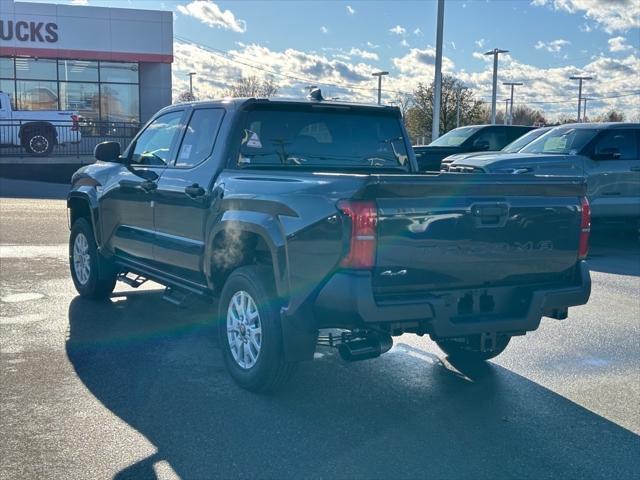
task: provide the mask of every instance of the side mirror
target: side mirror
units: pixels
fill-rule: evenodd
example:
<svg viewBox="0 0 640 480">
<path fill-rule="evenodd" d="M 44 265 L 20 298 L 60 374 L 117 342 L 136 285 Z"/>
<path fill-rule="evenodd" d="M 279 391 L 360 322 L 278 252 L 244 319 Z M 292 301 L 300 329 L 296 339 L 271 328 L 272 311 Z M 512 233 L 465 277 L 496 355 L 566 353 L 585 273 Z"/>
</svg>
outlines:
<svg viewBox="0 0 640 480">
<path fill-rule="evenodd" d="M 475 151 L 487 151 L 490 149 L 490 145 L 488 141 L 484 140 L 478 140 L 473 143 L 473 147 Z"/>
<path fill-rule="evenodd" d="M 107 141 L 97 144 L 94 150 L 94 156 L 97 160 L 109 162 L 118 162 L 120 159 L 121 147 L 118 142 Z"/>
<path fill-rule="evenodd" d="M 596 150 L 593 156 L 594 160 L 612 160 L 619 159 L 621 155 L 617 147 L 607 147 L 600 149 Z"/>
</svg>

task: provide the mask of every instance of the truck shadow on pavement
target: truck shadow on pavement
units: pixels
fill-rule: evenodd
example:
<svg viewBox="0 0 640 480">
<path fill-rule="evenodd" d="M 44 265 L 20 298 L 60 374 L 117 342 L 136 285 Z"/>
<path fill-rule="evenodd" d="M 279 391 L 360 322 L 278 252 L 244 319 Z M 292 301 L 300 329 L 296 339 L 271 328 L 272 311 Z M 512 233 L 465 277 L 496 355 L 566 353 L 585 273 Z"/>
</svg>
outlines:
<svg viewBox="0 0 640 480">
<path fill-rule="evenodd" d="M 69 306 L 70 331 L 66 351 L 80 379 L 100 402 L 156 446 L 158 452 L 114 474 L 116 479 L 155 478 L 154 464 L 165 460 L 181 478 L 500 478 L 638 478 L 640 437 L 610 421 L 517 374 L 491 363 L 473 370 L 451 365 L 447 360 L 400 342 L 393 350 L 379 359 L 345 365 L 329 350 L 321 350 L 321 359 L 302 365 L 289 389 L 270 396 L 253 395 L 236 387 L 227 374 L 217 342 L 211 307 L 182 310 L 164 304 L 158 291 L 125 293 L 101 304 L 76 297 Z"/>
<path fill-rule="evenodd" d="M 640 276 L 640 237 L 626 232 L 620 232 L 610 229 L 593 230 L 590 242 L 590 250 L 588 260 L 589 267 L 591 271 L 615 274 L 629 276 Z"/>
</svg>

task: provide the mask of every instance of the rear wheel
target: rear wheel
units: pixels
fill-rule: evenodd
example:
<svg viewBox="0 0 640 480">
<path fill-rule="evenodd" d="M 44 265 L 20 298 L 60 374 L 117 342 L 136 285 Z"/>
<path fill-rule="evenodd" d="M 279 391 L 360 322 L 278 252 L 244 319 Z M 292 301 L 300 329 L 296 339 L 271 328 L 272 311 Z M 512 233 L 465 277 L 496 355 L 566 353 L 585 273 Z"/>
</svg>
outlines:
<svg viewBox="0 0 640 480">
<path fill-rule="evenodd" d="M 219 302 L 220 340 L 226 365 L 232 377 L 241 387 L 254 392 L 274 391 L 283 386 L 293 373 L 298 364 L 284 360 L 279 312 L 280 302 L 273 287 L 273 273 L 267 268 L 252 266 L 237 268 L 228 278 L 223 288 Z"/>
<path fill-rule="evenodd" d="M 436 344 L 451 358 L 460 362 L 475 363 L 486 361 L 499 355 L 505 350 L 509 343 L 511 336 L 507 335 L 496 335 L 495 344 L 487 339 L 484 339 L 484 345 L 482 345 L 483 340 L 481 335 L 471 335 L 473 336 L 458 337 L 439 339 L 435 339 Z"/>
<path fill-rule="evenodd" d="M 97 249 L 91 225 L 86 218 L 79 218 L 72 226 L 69 244 L 69 260 L 72 279 L 76 289 L 81 296 L 94 299 L 108 298 L 115 287 L 118 270 L 107 260 L 100 255 Z"/>
<path fill-rule="evenodd" d="M 42 131 L 38 130 L 32 130 L 25 133 L 24 146 L 27 151 L 33 155 L 42 156 L 50 154 L 54 146 L 54 137 L 51 131 L 45 130 Z"/>
</svg>

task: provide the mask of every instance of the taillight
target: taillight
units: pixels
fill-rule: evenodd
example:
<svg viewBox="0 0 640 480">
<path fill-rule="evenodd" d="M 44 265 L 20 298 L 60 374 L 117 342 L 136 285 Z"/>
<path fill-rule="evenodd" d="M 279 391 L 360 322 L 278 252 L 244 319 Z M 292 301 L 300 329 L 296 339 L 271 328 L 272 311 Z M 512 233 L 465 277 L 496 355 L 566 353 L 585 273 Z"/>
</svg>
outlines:
<svg viewBox="0 0 640 480">
<path fill-rule="evenodd" d="M 79 116 L 77 115 L 71 115 L 72 122 L 71 131 L 78 131 L 79 129 Z"/>
<path fill-rule="evenodd" d="M 341 262 L 341 266 L 346 268 L 361 269 L 371 269 L 375 264 L 377 213 L 376 203 L 372 201 L 360 201 L 346 200 L 338 202 L 337 206 L 351 221 L 351 230 L 350 235 L 349 250 L 347 254 Z"/>
<path fill-rule="evenodd" d="M 591 222 L 590 206 L 587 197 L 581 197 L 581 219 L 579 243 L 578 259 L 585 259 L 587 256 L 589 248 L 589 239 Z"/>
</svg>

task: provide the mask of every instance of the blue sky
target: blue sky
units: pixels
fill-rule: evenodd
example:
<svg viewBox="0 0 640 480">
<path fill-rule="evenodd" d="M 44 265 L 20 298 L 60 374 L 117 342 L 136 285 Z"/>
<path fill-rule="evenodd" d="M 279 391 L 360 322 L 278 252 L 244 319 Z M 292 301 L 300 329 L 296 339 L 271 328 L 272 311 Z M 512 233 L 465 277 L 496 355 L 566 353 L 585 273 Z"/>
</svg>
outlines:
<svg viewBox="0 0 640 480">
<path fill-rule="evenodd" d="M 196 87 L 199 97 L 220 96 L 228 84 L 240 76 L 270 77 L 279 84 L 281 94 L 300 95 L 306 83 L 322 83 L 329 94 L 361 101 L 374 100 L 375 82 L 370 76 L 371 71 L 384 68 L 392 74 L 385 79 L 385 99 L 389 101 L 398 94 L 411 92 L 418 82 L 432 82 L 436 8 L 436 1 L 274 1 L 146 0 L 74 0 L 91 5 L 170 10 L 174 12 L 174 90 L 178 92 L 186 87 L 185 73 L 197 70 Z M 594 99 L 589 109 L 594 115 L 612 108 L 623 110 L 630 119 L 640 115 L 640 47 L 640 0 L 446 0 L 444 36 L 444 67 L 446 72 L 457 76 L 474 90 L 478 97 L 488 99 L 491 93 L 491 63 L 481 53 L 495 47 L 511 50 L 500 61 L 500 81 L 521 81 L 526 84 L 517 91 L 517 100 L 543 109 L 550 117 L 574 113 L 577 87 L 568 77 L 579 72 L 592 75 L 596 78 L 585 86 L 586 94 Z M 500 89 L 499 96 L 506 96 L 506 89 Z"/>
</svg>

